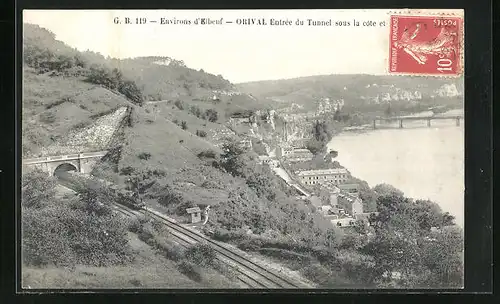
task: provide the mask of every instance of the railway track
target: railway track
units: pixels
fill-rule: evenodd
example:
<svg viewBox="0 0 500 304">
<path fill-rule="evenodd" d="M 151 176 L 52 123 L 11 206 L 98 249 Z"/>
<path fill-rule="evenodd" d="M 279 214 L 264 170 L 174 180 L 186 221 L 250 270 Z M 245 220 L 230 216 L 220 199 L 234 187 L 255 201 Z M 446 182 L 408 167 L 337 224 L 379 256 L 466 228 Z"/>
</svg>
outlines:
<svg viewBox="0 0 500 304">
<path fill-rule="evenodd" d="M 260 289 L 264 288 L 271 289 L 288 289 L 307 288 L 309 286 L 285 277 L 273 270 L 264 267 L 256 263 L 244 256 L 225 247 L 218 242 L 213 240 L 174 221 L 168 218 L 162 214 L 145 207 L 141 209 L 142 213 L 158 221 L 167 226 L 172 235 L 182 247 L 187 247 L 197 243 L 204 243 L 209 245 L 216 251 L 218 260 L 230 266 L 238 272 L 238 279 L 243 283 L 251 288 Z M 126 206 L 119 205 L 123 208 L 133 210 Z"/>
<path fill-rule="evenodd" d="M 208 244 L 215 250 L 218 260 L 234 269 L 237 273 L 237 277 L 240 282 L 253 289 L 287 289 L 310 288 L 310 286 L 292 279 L 288 278 L 274 270 L 265 267 L 236 252 L 209 238 L 180 224 L 160 213 L 147 207 L 143 207 L 139 210 L 135 210 L 118 202 L 113 202 L 112 208 L 123 215 L 129 217 L 135 217 L 142 214 L 154 219 L 166 226 L 173 237 L 179 245 L 186 248 L 194 244 L 201 243 Z M 66 187 L 71 187 L 71 182 L 67 181 L 63 182 Z"/>
</svg>

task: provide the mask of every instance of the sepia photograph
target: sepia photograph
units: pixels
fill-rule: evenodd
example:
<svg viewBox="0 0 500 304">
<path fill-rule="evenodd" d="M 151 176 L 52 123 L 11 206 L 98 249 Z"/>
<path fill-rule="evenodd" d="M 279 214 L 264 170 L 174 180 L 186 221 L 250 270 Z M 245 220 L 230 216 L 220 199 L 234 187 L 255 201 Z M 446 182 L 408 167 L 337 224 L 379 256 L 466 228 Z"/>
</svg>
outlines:
<svg viewBox="0 0 500 304">
<path fill-rule="evenodd" d="M 116 289 L 240 289 L 350 290 L 395 289 L 464 289 L 464 14 L 464 10 L 365 10 L 23 10 L 22 22 L 22 161 L 20 217 L 21 286 L 23 290 L 52 289 L 83 290 Z"/>
</svg>

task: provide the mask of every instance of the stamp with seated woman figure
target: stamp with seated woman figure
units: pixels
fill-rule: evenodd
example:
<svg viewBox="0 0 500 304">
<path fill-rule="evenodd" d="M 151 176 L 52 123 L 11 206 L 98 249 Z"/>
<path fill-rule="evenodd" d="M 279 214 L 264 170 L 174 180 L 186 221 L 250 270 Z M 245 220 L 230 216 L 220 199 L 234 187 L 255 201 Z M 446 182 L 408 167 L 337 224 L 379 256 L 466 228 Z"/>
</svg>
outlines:
<svg viewBox="0 0 500 304">
<path fill-rule="evenodd" d="M 416 74 L 454 76 L 458 76 L 462 74 L 463 70 L 463 16 L 443 15 L 430 16 L 409 14 L 411 15 L 392 15 L 390 19 L 390 40 L 389 63 L 389 73 L 394 74 Z"/>
</svg>

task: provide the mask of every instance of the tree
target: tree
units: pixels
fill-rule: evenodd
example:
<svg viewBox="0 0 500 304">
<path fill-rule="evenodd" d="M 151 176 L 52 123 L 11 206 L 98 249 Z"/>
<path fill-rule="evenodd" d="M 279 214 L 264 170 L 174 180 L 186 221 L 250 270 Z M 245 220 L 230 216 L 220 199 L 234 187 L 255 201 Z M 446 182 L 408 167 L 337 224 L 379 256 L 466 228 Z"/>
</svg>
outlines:
<svg viewBox="0 0 500 304">
<path fill-rule="evenodd" d="M 433 275 L 429 277 L 428 285 L 433 287 L 450 288 L 463 287 L 463 275 L 464 277 L 463 262 L 464 239 L 462 229 L 457 226 L 451 226 L 432 232 L 429 238 L 422 246 L 424 254 L 423 262 Z"/>
<path fill-rule="evenodd" d="M 127 186 L 128 190 L 133 191 L 138 199 L 142 201 L 144 195 L 146 191 L 156 184 L 156 180 L 154 177 L 154 172 L 150 171 L 138 173 L 127 178 L 126 183 L 127 181 Z"/>
<path fill-rule="evenodd" d="M 197 136 L 202 137 L 206 137 L 207 135 L 207 133 L 205 131 L 201 130 L 197 130 L 196 133 Z"/>
<path fill-rule="evenodd" d="M 377 207 L 378 215 L 370 219 L 371 223 L 376 229 L 385 227 L 389 225 L 399 228 L 416 223 L 413 218 L 408 217 L 409 213 L 408 212 L 411 206 L 411 199 L 406 198 L 393 193 L 392 194 L 380 196 L 377 199 Z M 412 222 L 406 222 L 410 220 Z"/>
<path fill-rule="evenodd" d="M 144 101 L 144 97 L 141 90 L 139 88 L 134 81 L 126 80 L 119 84 L 118 91 L 124 95 L 131 100 L 131 101 L 140 105 L 142 105 Z"/>
<path fill-rule="evenodd" d="M 455 225 L 455 217 L 452 215 L 448 213 L 450 212 L 445 212 L 442 216 L 442 225 L 440 225 L 444 227 L 447 226 Z"/>
<path fill-rule="evenodd" d="M 394 195 L 403 197 L 404 195 L 404 193 L 398 189 L 391 185 L 387 184 L 383 183 L 385 184 L 380 184 L 376 185 L 373 189 L 379 196 Z"/>
<path fill-rule="evenodd" d="M 334 112 L 333 119 L 336 121 L 341 121 L 341 114 L 340 109 L 338 109 Z"/>
<path fill-rule="evenodd" d="M 326 152 L 327 145 L 333 136 L 333 131 L 328 124 L 324 121 L 317 121 L 313 124 L 312 133 L 312 139 L 307 142 L 306 147 L 315 155 Z"/>
<path fill-rule="evenodd" d="M 429 200 L 416 200 L 411 207 L 411 211 L 412 215 L 419 224 L 421 230 L 430 231 L 431 227 L 441 227 L 443 223 L 443 216 L 441 208 L 435 203 Z"/>
<path fill-rule="evenodd" d="M 205 113 L 205 115 L 210 122 L 216 122 L 218 119 L 218 112 L 214 109 L 207 109 Z"/>
<path fill-rule="evenodd" d="M 392 114 L 391 104 L 389 103 L 387 107 L 384 112 L 385 115 L 387 116 L 391 116 Z"/>
<path fill-rule="evenodd" d="M 324 145 L 324 143 L 319 141 L 314 138 L 312 139 L 311 139 L 306 143 L 306 147 L 312 154 L 316 155 L 320 154 L 323 149 Z"/>
<path fill-rule="evenodd" d="M 184 103 L 180 100 L 176 100 L 174 103 L 174 104 L 179 110 L 183 110 L 184 108 Z"/>
<path fill-rule="evenodd" d="M 243 158 L 244 151 L 237 142 L 233 141 L 228 141 L 223 144 L 223 153 L 221 156 L 221 166 L 228 172 L 234 176 L 243 176 L 244 172 L 245 162 Z"/>
<path fill-rule="evenodd" d="M 184 131 L 185 130 L 189 127 L 187 127 L 187 122 L 186 121 L 182 121 L 181 123 L 181 127 Z"/>
</svg>

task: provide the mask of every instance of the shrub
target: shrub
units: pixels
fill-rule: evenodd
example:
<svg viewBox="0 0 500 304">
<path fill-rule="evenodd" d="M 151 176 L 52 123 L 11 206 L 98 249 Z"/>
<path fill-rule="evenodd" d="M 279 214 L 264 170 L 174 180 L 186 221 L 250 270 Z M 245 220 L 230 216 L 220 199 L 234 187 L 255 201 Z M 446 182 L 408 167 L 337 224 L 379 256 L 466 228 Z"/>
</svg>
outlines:
<svg viewBox="0 0 500 304">
<path fill-rule="evenodd" d="M 121 169 L 121 174 L 124 175 L 130 175 L 135 172 L 135 169 L 132 167 L 130 166 L 128 166 Z"/>
<path fill-rule="evenodd" d="M 49 109 L 64 103 L 67 102 L 73 102 L 75 101 L 71 98 L 73 97 L 64 97 L 59 100 L 47 105 L 46 108 L 47 109 Z M 80 106 L 82 106 L 81 104 Z"/>
<path fill-rule="evenodd" d="M 203 281 L 202 280 L 202 276 L 199 267 L 191 262 L 184 260 L 177 265 L 179 271 L 186 276 L 194 281 L 199 282 Z"/>
<path fill-rule="evenodd" d="M 132 279 L 128 282 L 131 284 L 136 287 L 138 287 L 142 286 L 142 284 L 140 280 L 136 279 Z"/>
<path fill-rule="evenodd" d="M 115 112 L 119 109 L 119 106 L 117 106 L 101 112 L 92 115 L 89 117 L 93 119 L 97 118 L 114 113 Z"/>
<path fill-rule="evenodd" d="M 176 100 L 174 103 L 175 106 L 180 110 L 184 110 L 184 103 L 180 100 Z"/>
<path fill-rule="evenodd" d="M 234 241 L 242 241 L 248 238 L 248 236 L 240 231 L 228 230 L 222 228 L 218 228 L 214 230 L 213 238 L 216 240 L 223 241 L 221 242 Z"/>
<path fill-rule="evenodd" d="M 84 121 L 80 122 L 74 125 L 73 128 L 74 130 L 78 130 L 83 129 L 89 126 L 92 123 L 89 121 Z"/>
<path fill-rule="evenodd" d="M 144 153 L 140 153 L 138 156 L 139 159 L 144 160 L 149 160 L 151 158 L 151 154 L 147 152 L 142 152 Z"/>
<path fill-rule="evenodd" d="M 197 130 L 196 133 L 197 136 L 202 137 L 206 137 L 207 135 L 207 133 L 205 131 L 201 130 Z"/>
<path fill-rule="evenodd" d="M 178 245 L 167 239 L 163 238 L 158 238 L 155 240 L 156 244 L 156 248 L 161 251 L 164 256 L 169 259 L 174 261 L 178 261 L 182 259 L 185 255 L 185 250 Z"/>
<path fill-rule="evenodd" d="M 208 266 L 210 267 L 215 265 L 217 261 L 216 253 L 214 249 L 210 245 L 206 244 L 196 244 L 191 246 L 186 250 L 185 255 L 186 259 L 191 262 L 201 266 Z"/>
<path fill-rule="evenodd" d="M 55 188 L 57 184 L 57 180 L 53 177 L 49 177 L 46 173 L 40 170 L 36 170 L 31 172 L 27 173 L 22 176 L 22 191 L 21 202 L 22 206 L 29 208 L 36 207 L 42 207 L 53 200 L 55 196 L 56 192 Z"/>
<path fill-rule="evenodd" d="M 47 112 L 42 112 L 40 115 L 40 121 L 44 123 L 49 124 L 54 123 L 56 121 L 56 117 L 54 113 L 53 112 L 49 112 L 45 111 Z"/>
<path fill-rule="evenodd" d="M 218 112 L 214 109 L 207 109 L 205 113 L 206 118 L 207 116 L 208 121 L 212 122 L 216 122 L 218 119 Z"/>
<path fill-rule="evenodd" d="M 117 69 L 110 70 L 106 68 L 97 66 L 90 67 L 90 71 L 86 80 L 91 83 L 101 85 L 111 90 L 116 90 L 125 96 L 133 102 L 137 104 L 142 105 L 144 101 L 144 97 L 141 90 L 134 81 L 124 79 L 122 73 Z"/>
<path fill-rule="evenodd" d="M 206 189 L 224 189 L 224 185 L 222 185 L 219 183 L 211 180 L 207 180 L 202 183 L 201 186 L 202 187 Z"/>
<path fill-rule="evenodd" d="M 190 109 L 190 113 L 194 115 L 199 118 L 201 117 L 203 113 L 201 109 L 199 107 L 195 106 L 191 106 Z"/>
<path fill-rule="evenodd" d="M 131 261 L 132 257 L 132 251 L 128 244 L 126 233 L 126 224 L 111 214 L 100 214 L 92 212 L 88 209 L 74 204 L 63 203 L 48 206 L 44 208 L 35 209 L 24 208 L 22 212 L 23 234 L 23 260 L 28 265 L 38 266 L 52 264 L 58 266 L 73 266 L 78 264 L 96 266 L 103 266 L 121 264 Z"/>
<path fill-rule="evenodd" d="M 183 130 L 187 130 L 188 126 L 187 128 L 187 122 L 186 121 L 182 121 L 181 123 L 181 127 Z"/>
<path fill-rule="evenodd" d="M 135 233 L 140 233 L 141 229 L 142 229 L 142 225 L 138 219 L 135 218 L 131 221 L 130 222 L 128 228 L 129 231 Z"/>
<path fill-rule="evenodd" d="M 196 155 L 200 158 L 208 158 L 215 159 L 217 155 L 217 153 L 215 151 L 211 150 L 206 150 L 201 152 Z"/>
</svg>

